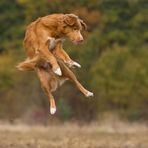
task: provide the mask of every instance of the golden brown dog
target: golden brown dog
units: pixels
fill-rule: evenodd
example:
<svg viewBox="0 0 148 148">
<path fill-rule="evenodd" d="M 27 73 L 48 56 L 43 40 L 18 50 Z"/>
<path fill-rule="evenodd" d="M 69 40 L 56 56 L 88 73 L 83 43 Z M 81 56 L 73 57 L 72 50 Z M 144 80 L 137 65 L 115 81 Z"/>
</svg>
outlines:
<svg viewBox="0 0 148 148">
<path fill-rule="evenodd" d="M 54 98 L 52 94 L 57 88 L 59 86 L 66 80 L 71 80 L 77 87 L 86 97 L 90 97 L 93 96 L 93 93 L 85 89 L 77 79 L 73 72 L 69 69 L 63 61 L 57 57 L 56 52 L 54 52 L 53 50 L 53 54 L 57 61 L 58 65 L 59 65 L 62 72 L 62 76 L 59 76 L 55 74 L 52 70 L 51 65 L 49 62 L 45 61 L 45 59 L 44 58 L 39 60 L 40 59 L 34 59 L 34 62 L 29 62 L 23 61 L 25 62 L 20 63 L 22 67 L 21 68 L 21 69 L 26 70 L 34 70 L 36 71 L 38 76 L 41 83 L 41 85 L 44 91 L 47 95 L 50 102 L 50 113 L 53 114 L 56 112 L 56 107 Z M 55 51 L 59 48 L 61 43 L 59 41 L 55 46 Z"/>
<path fill-rule="evenodd" d="M 20 63 L 17 67 L 21 70 L 34 70 L 36 71 L 39 78 L 42 86 L 49 99 L 50 103 L 50 111 L 53 115 L 56 111 L 56 107 L 54 99 L 52 95 L 52 92 L 56 90 L 56 88 L 60 85 L 66 80 L 68 79 L 74 82 L 78 88 L 84 95 L 88 97 L 93 96 L 93 93 L 87 90 L 82 86 L 73 73 L 67 66 L 66 63 L 70 67 L 75 66 L 80 67 L 80 65 L 72 60 L 63 49 L 62 46 L 62 40 L 67 37 L 68 38 L 73 42 L 77 44 L 82 42 L 83 38 L 80 32 L 82 28 L 86 29 L 86 24 L 80 19 L 76 16 L 72 14 L 55 14 L 47 16 L 38 19 L 29 25 L 26 32 L 24 41 L 24 45 L 28 57 L 25 61 Z"/>
<path fill-rule="evenodd" d="M 86 24 L 74 14 L 53 14 L 38 19 L 30 24 L 27 28 L 24 40 L 24 47 L 26 51 L 28 58 L 28 60 L 32 60 L 37 58 L 35 57 L 38 55 L 43 58 L 51 64 L 53 72 L 58 75 L 62 75 L 60 67 L 57 62 L 51 51 L 55 47 L 56 41 L 59 41 L 64 39 L 65 38 L 69 38 L 73 43 L 78 44 L 82 42 L 83 42 L 83 36 L 81 35 L 81 31 L 83 28 L 86 29 Z M 78 63 L 73 61 L 63 49 L 62 46 L 62 42 L 60 42 L 59 47 L 56 51 L 55 50 L 57 56 L 70 66 L 74 66 L 81 67 Z M 17 66 L 21 69 L 21 64 Z"/>
</svg>

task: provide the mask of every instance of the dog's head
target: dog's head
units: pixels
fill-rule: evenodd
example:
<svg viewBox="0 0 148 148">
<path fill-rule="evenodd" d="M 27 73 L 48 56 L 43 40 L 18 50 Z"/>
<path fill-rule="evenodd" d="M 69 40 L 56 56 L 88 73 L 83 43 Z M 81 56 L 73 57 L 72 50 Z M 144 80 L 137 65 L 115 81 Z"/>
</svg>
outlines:
<svg viewBox="0 0 148 148">
<path fill-rule="evenodd" d="M 86 24 L 82 21 L 84 20 L 79 19 L 76 15 L 72 14 L 65 14 L 63 19 L 62 21 L 61 30 L 64 35 L 70 39 L 73 43 L 78 44 L 83 42 L 83 40 L 84 40 L 82 35 L 81 32 L 84 28 L 85 31 L 87 28 Z"/>
</svg>

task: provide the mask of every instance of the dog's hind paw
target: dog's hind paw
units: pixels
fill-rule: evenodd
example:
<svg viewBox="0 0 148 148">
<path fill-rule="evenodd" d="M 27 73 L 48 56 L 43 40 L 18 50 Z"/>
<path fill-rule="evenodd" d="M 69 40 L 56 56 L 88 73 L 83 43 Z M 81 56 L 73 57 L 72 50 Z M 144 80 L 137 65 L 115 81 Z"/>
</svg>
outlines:
<svg viewBox="0 0 148 148">
<path fill-rule="evenodd" d="M 91 92 L 89 90 L 86 94 L 86 97 L 93 97 L 95 95 Z"/>
<path fill-rule="evenodd" d="M 54 73 L 60 76 L 62 75 L 61 69 L 60 68 L 56 68 L 58 69 L 54 70 Z"/>
<path fill-rule="evenodd" d="M 50 110 L 50 112 L 52 115 L 55 114 L 56 110 L 56 107 L 51 107 Z"/>
</svg>

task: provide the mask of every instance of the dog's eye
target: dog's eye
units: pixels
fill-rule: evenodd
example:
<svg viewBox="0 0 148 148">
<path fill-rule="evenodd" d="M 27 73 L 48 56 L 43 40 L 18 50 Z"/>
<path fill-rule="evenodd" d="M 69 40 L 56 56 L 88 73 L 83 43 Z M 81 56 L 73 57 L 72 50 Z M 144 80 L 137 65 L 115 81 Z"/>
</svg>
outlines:
<svg viewBox="0 0 148 148">
<path fill-rule="evenodd" d="M 63 26 L 64 30 L 67 26 Z"/>
<path fill-rule="evenodd" d="M 75 26 L 73 29 L 74 31 L 78 30 Z"/>
</svg>

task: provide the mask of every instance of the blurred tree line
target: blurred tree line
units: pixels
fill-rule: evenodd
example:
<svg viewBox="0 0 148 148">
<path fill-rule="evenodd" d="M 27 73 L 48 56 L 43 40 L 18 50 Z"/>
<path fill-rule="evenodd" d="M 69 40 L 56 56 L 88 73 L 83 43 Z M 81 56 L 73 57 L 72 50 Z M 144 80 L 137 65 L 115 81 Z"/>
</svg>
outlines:
<svg viewBox="0 0 148 148">
<path fill-rule="evenodd" d="M 84 45 L 76 46 L 67 40 L 64 44 L 64 48 L 69 53 L 72 58 L 81 63 L 82 67 L 81 69 L 76 69 L 75 72 L 78 78 L 86 87 L 94 92 L 95 96 L 93 99 L 85 98 L 77 89 L 74 85 L 68 82 L 61 87 L 55 94 L 58 110 L 56 118 L 57 117 L 62 120 L 72 119 L 87 120 L 95 119 L 102 113 L 107 111 L 116 112 L 122 116 L 131 120 L 148 119 L 148 112 L 147 108 L 148 102 L 148 59 L 147 61 L 148 53 L 147 47 L 148 37 L 148 33 L 147 29 L 148 21 L 147 17 L 148 3 L 144 0 L 80 0 L 76 2 L 75 0 L 44 0 L 40 1 L 32 0 L 0 0 L 0 21 L 1 25 L 0 30 L 0 78 L 0 118 L 4 118 L 8 119 L 15 118 L 24 117 L 29 114 L 32 117 L 41 118 L 48 118 L 49 114 L 49 104 L 47 98 L 42 91 L 38 80 L 34 72 L 20 72 L 16 70 L 15 65 L 26 58 L 23 50 L 22 43 L 25 31 L 26 25 L 37 18 L 43 16 L 54 13 L 72 13 L 76 14 L 86 22 L 88 26 L 88 31 L 84 33 L 85 39 L 86 37 Z"/>
</svg>

